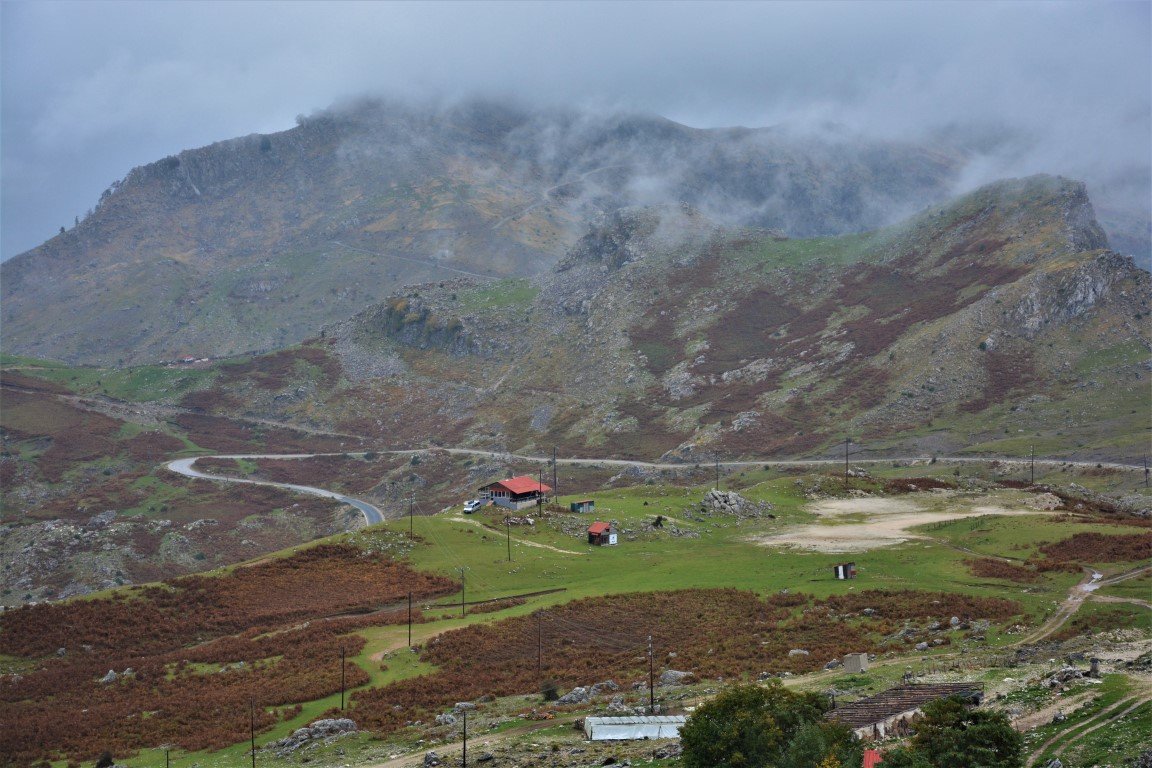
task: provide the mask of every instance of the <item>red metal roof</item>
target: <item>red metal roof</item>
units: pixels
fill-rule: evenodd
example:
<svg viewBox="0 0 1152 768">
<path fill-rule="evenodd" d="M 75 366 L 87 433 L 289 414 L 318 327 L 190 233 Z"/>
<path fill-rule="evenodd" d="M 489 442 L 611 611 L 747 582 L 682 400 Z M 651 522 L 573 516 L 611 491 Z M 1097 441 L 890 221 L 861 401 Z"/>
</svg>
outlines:
<svg viewBox="0 0 1152 768">
<path fill-rule="evenodd" d="M 529 476 L 519 476 L 492 483 L 484 488 L 491 488 L 500 487 L 514 494 L 524 494 L 538 491 L 544 493 L 551 492 L 551 487 L 545 484 L 539 483 L 536 479 Z"/>
<path fill-rule="evenodd" d="M 876 749 L 867 749 L 864 751 L 863 762 L 863 768 L 873 768 L 880 763 L 883 762 L 881 754 Z"/>
<path fill-rule="evenodd" d="M 597 535 L 605 533 L 610 530 L 610 523 L 604 522 L 594 522 L 588 529 L 588 533 Z"/>
</svg>

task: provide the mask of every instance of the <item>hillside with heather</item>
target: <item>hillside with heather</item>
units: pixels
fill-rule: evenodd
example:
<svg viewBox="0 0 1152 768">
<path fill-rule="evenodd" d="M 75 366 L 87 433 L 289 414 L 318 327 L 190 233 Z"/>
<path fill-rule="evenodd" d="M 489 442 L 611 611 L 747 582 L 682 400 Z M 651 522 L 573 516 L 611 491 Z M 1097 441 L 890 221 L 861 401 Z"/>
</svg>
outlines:
<svg viewBox="0 0 1152 768">
<path fill-rule="evenodd" d="M 1109 251 L 1082 184 L 1048 176 L 997 183 L 884 230 L 830 238 L 794 239 L 767 230 L 722 227 L 690 206 L 620 210 L 605 217 L 549 272 L 533 278 L 496 281 L 453 280 L 413 287 L 326 331 L 302 347 L 220 368 L 219 378 L 203 394 L 189 393 L 183 401 L 217 416 L 258 416 L 362 436 L 395 447 L 438 444 L 532 453 L 559 447 L 560 453 L 685 461 L 817 454 L 849 437 L 888 451 L 1017 453 L 1031 445 L 1048 454 L 1115 459 L 1139 457 L 1147 437 L 1150 277 L 1127 257 Z M 292 360 L 322 360 L 338 374 L 323 382 Z"/>
<path fill-rule="evenodd" d="M 837 135 L 815 138 L 783 129 L 695 129 L 653 116 L 556 110 L 532 111 L 497 103 L 473 102 L 446 108 L 421 108 L 370 100 L 300 118 L 298 127 L 277 134 L 247 136 L 180 153 L 135 169 L 105 192 L 90 217 L 0 267 L 6 351 L 75 363 L 114 365 L 269 350 L 299 342 L 327 323 L 345 319 L 406 285 L 465 277 L 530 276 L 547 272 L 596 215 L 630 205 L 684 201 L 725 223 L 774 228 L 795 237 L 857 232 L 883 225 L 948 194 L 962 165 L 963 151 Z"/>
</svg>

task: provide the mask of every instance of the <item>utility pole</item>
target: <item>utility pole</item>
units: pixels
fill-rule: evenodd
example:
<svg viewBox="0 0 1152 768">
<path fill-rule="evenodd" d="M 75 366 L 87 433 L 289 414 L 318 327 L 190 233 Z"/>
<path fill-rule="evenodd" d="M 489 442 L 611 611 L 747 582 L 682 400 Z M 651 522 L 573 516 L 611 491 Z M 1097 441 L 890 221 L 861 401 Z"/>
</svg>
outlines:
<svg viewBox="0 0 1152 768">
<path fill-rule="evenodd" d="M 1035 449 L 1034 445 L 1030 445 L 1030 484 L 1035 484 Z"/>
<path fill-rule="evenodd" d="M 544 470 L 542 464 L 538 469 L 538 495 L 537 499 L 538 515 L 539 515 L 542 509 L 544 493 L 542 488 L 543 484 L 542 480 Z"/>
<path fill-rule="evenodd" d="M 650 714 L 655 715 L 654 687 L 655 680 L 654 675 L 653 643 L 651 634 L 648 639 L 649 682 L 650 704 Z"/>
<path fill-rule="evenodd" d="M 341 697 L 340 710 L 343 711 L 345 707 L 345 686 L 346 682 L 345 659 L 345 646 L 341 645 L 340 651 L 341 653 Z"/>
<path fill-rule="evenodd" d="M 465 587 L 464 574 L 465 568 L 462 566 L 458 568 L 460 573 L 461 585 L 461 615 L 463 618 L 466 614 L 465 607 Z"/>
<path fill-rule="evenodd" d="M 558 488 L 557 449 L 554 445 L 552 455 L 553 479 L 553 490 L 554 498 L 558 498 L 559 495 Z"/>
<path fill-rule="evenodd" d="M 250 740 L 251 762 L 252 768 L 255 768 L 256 764 L 255 730 L 255 725 L 254 702 L 250 702 Z"/>
<path fill-rule="evenodd" d="M 167 747 L 165 750 L 165 768 L 170 768 L 170 760 L 169 753 L 170 751 Z"/>
<path fill-rule="evenodd" d="M 510 534 L 510 517 L 506 517 L 506 530 L 507 552 L 507 557 L 508 563 L 512 561 L 511 553 Z"/>
<path fill-rule="evenodd" d="M 462 761 L 462 765 L 466 768 L 467 764 L 467 710 L 462 710 L 463 720 L 463 740 Z"/>
<path fill-rule="evenodd" d="M 412 602 L 413 594 L 410 590 L 408 594 L 408 647 L 412 649 Z"/>
</svg>

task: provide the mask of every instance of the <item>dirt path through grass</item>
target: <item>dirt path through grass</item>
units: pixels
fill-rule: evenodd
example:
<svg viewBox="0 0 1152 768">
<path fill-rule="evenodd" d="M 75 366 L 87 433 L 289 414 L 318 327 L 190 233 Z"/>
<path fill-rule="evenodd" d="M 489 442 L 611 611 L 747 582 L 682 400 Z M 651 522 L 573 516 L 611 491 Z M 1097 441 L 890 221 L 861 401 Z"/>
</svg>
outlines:
<svg viewBox="0 0 1152 768">
<path fill-rule="evenodd" d="M 520 538 L 512 538 L 513 542 L 529 546 L 541 548 L 563 554 L 572 555 L 584 555 L 588 553 L 567 550 L 543 543 L 530 541 Z M 447 518 L 448 520 L 476 526 L 495 535 L 499 535 L 499 532 L 488 528 L 478 521 L 454 516 Z"/>
<path fill-rule="evenodd" d="M 1061 744 L 1053 753 L 1053 757 L 1059 757 L 1069 747 L 1090 733 L 1119 719 L 1152 700 L 1152 694 L 1134 694 L 1124 698 L 1112 706 L 1083 722 L 1073 724 L 1050 738 L 1032 752 L 1025 764 L 1025 768 L 1030 768 L 1052 745 Z M 1074 731 L 1079 731 L 1074 735 L 1069 736 Z"/>
</svg>

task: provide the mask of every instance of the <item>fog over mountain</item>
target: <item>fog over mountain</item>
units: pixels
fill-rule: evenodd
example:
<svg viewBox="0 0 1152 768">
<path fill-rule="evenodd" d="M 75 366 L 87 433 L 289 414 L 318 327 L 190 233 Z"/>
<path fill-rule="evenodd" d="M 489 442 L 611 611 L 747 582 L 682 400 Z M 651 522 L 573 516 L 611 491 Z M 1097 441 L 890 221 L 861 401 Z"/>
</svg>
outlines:
<svg viewBox="0 0 1152 768">
<path fill-rule="evenodd" d="M 372 94 L 424 104 L 481 98 L 511 101 L 528 107 L 656 114 L 694 127 L 783 126 L 796 133 L 906 141 L 964 150 L 968 160 L 956 183 L 958 192 L 996 178 L 1044 171 L 1085 179 L 1115 248 L 1131 252 L 1147 247 L 1150 151 L 1149 5 L 1145 3 L 722 4 L 517 4 L 30 3 L 10 2 L 0 7 L 0 63 L 2 67 L 2 257 L 36 246 L 94 206 L 102 190 L 136 166 L 232 136 L 289 129 L 298 115 Z"/>
</svg>

